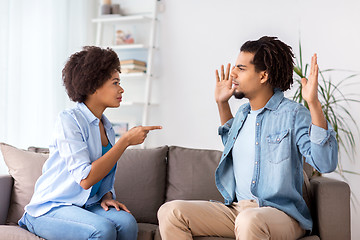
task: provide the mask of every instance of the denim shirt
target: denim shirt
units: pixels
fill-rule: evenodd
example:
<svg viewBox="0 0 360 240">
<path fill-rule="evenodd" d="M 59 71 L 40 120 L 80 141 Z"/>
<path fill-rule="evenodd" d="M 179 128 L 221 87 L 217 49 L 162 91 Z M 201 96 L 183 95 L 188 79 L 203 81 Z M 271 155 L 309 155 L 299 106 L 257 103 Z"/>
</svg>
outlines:
<svg viewBox="0 0 360 240">
<path fill-rule="evenodd" d="M 29 204 L 25 206 L 25 212 L 35 217 L 45 214 L 53 208 L 64 205 L 88 206 L 99 201 L 106 193 L 110 191 L 114 199 L 116 198 L 114 189 L 115 171 L 111 172 L 105 177 L 96 195 L 90 199 L 89 198 L 92 187 L 86 190 L 80 186 L 80 182 L 88 176 L 93 162 L 102 156 L 102 147 L 99 126 L 100 121 L 87 107 L 84 103 L 78 103 L 74 108 L 66 110 L 60 113 L 56 123 L 52 142 L 49 147 L 50 153 L 49 159 L 45 163 L 42 170 L 42 174 L 36 183 L 34 193 Z M 111 124 L 107 118 L 103 114 L 102 119 L 108 139 L 113 146 L 115 142 L 115 134 Z M 19 226 L 23 225 L 22 219 L 19 219 Z"/>
<path fill-rule="evenodd" d="M 336 169 L 338 160 L 338 147 L 333 128 L 328 124 L 328 130 L 312 125 L 310 113 L 303 105 L 287 99 L 281 91 L 276 91 L 256 118 L 255 139 L 255 157 L 251 185 L 251 192 L 255 197 L 260 207 L 267 206 L 276 208 L 284 212 L 299 222 L 301 227 L 306 230 L 312 230 L 312 219 L 308 208 L 302 196 L 303 174 L 303 163 L 302 156 L 306 157 L 305 161 L 311 165 L 318 171 L 322 173 L 332 172 Z M 230 205 L 236 199 L 235 190 L 235 179 L 231 152 L 238 134 L 251 108 L 249 102 L 240 107 L 235 117 L 218 128 L 225 148 L 215 174 L 216 185 L 223 197 L 226 205 Z"/>
</svg>

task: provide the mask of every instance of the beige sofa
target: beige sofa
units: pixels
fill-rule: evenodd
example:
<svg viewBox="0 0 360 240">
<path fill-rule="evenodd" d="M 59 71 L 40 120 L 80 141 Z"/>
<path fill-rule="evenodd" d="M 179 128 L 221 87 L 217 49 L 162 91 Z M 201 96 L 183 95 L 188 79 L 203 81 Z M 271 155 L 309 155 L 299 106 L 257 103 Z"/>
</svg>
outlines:
<svg viewBox="0 0 360 240">
<path fill-rule="evenodd" d="M 214 181 L 214 173 L 221 156 L 221 151 L 183 148 L 175 146 L 164 146 L 153 149 L 128 149 L 119 160 L 116 175 L 115 189 L 117 194 L 117 200 L 125 204 L 134 215 L 139 225 L 139 240 L 161 239 L 158 229 L 157 210 L 165 202 L 177 199 L 215 200 L 219 201 L 223 200 L 216 188 Z M 36 179 L 40 176 L 42 165 L 48 156 L 47 149 L 33 148 L 26 150 L 21 150 L 0 142 L 0 148 L 9 171 L 10 175 L 0 176 L 0 240 L 13 240 L 41 239 L 31 233 L 19 227 L 16 223 L 23 213 L 23 208 L 30 201 Z M 315 226 L 312 235 L 302 238 L 308 240 L 314 239 L 331 240 L 345 240 L 350 239 L 350 190 L 348 185 L 344 182 L 322 177 L 310 179 L 311 192 L 310 201 Z M 197 240 L 218 240 L 226 238 L 210 237 L 196 237 Z"/>
</svg>

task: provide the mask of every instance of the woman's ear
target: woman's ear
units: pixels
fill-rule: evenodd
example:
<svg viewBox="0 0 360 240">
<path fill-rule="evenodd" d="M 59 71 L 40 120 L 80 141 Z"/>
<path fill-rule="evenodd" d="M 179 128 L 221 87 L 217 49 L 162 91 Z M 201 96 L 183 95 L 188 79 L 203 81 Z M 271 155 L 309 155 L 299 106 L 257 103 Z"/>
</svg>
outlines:
<svg viewBox="0 0 360 240">
<path fill-rule="evenodd" d="M 261 83 L 266 83 L 268 79 L 268 73 L 266 71 L 262 71 L 264 72 L 261 72 Z"/>
</svg>

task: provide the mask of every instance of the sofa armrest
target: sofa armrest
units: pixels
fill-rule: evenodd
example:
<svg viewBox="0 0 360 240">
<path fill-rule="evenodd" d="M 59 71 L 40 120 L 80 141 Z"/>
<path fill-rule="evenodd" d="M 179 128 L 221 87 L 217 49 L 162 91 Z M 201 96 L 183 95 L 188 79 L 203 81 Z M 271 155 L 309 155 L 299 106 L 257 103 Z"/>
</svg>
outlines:
<svg viewBox="0 0 360 240">
<path fill-rule="evenodd" d="M 0 225 L 1 225 L 5 224 L 8 212 L 10 201 L 11 193 L 13 184 L 13 180 L 11 176 L 9 175 L 0 175 L 0 193 L 1 191 L 0 198 Z"/>
<path fill-rule="evenodd" d="M 316 177 L 310 180 L 311 189 L 313 197 L 312 200 L 313 218 L 315 231 L 318 231 L 320 239 L 325 240 L 339 240 L 337 239 L 347 240 L 351 238 L 350 221 L 350 188 L 348 184 L 344 182 L 324 177 Z"/>
</svg>

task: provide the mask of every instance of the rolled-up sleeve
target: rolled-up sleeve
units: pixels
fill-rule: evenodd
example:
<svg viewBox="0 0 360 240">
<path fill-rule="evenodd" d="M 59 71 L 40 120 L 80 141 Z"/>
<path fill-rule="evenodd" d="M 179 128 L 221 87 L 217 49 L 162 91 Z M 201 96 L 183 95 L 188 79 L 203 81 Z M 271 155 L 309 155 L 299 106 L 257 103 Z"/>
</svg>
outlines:
<svg viewBox="0 0 360 240">
<path fill-rule="evenodd" d="M 334 137 L 337 135 L 331 125 L 327 122 L 327 130 L 324 129 L 313 124 L 312 123 L 309 129 L 310 141 L 312 142 L 320 145 L 324 145 L 331 135 Z"/>
<path fill-rule="evenodd" d="M 69 172 L 73 176 L 75 181 L 80 184 L 81 180 L 86 178 L 90 172 L 91 168 L 91 162 L 89 154 L 88 145 L 86 144 L 84 136 L 80 126 L 70 113 L 64 112 L 59 115 L 59 118 L 56 125 L 56 140 L 58 147 L 60 157 L 65 161 Z"/>
<path fill-rule="evenodd" d="M 334 171 L 336 169 L 338 161 L 338 149 L 335 132 L 330 124 L 328 122 L 328 131 L 322 128 L 315 125 L 311 124 L 311 119 L 310 112 L 304 107 L 302 106 L 297 109 L 297 113 L 295 117 L 295 127 L 296 141 L 298 146 L 301 153 L 305 158 L 307 163 L 311 165 L 318 171 L 321 173 L 326 173 Z"/>
<path fill-rule="evenodd" d="M 218 134 L 221 136 L 223 144 L 225 145 L 227 141 L 228 137 L 228 134 L 230 130 L 234 120 L 234 118 L 233 118 L 229 120 L 223 125 L 218 128 Z"/>
</svg>

